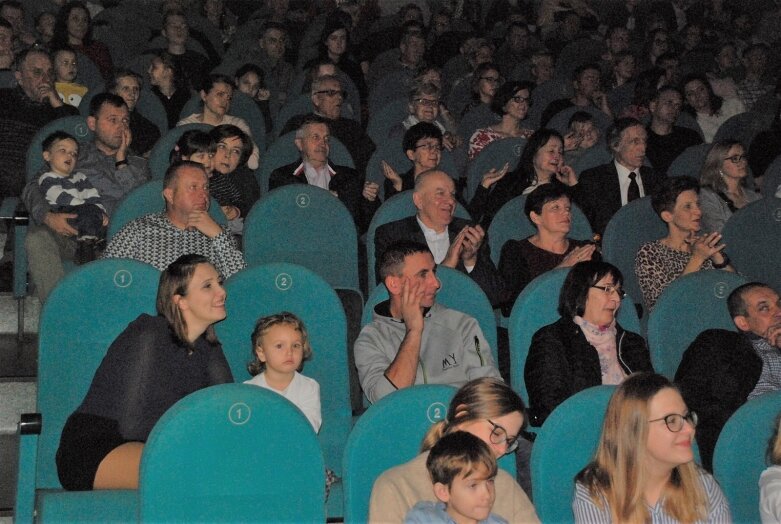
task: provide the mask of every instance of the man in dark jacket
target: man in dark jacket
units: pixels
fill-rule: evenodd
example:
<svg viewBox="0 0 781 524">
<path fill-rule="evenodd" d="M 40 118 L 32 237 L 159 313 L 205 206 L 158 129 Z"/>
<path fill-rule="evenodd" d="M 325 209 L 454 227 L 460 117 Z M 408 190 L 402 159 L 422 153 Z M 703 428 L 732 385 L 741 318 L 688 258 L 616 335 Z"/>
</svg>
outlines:
<svg viewBox="0 0 781 524">
<path fill-rule="evenodd" d="M 480 286 L 492 304 L 498 304 L 502 298 L 504 283 L 499 273 L 491 259 L 483 228 L 468 221 L 454 216 L 456 206 L 454 182 L 450 176 L 444 172 L 433 169 L 419 174 L 415 182 L 415 187 L 412 197 L 418 214 L 382 225 L 377 230 L 375 236 L 375 251 L 378 262 L 387 248 L 395 242 L 403 240 L 419 242 L 428 245 L 437 264 L 456 269 L 469 275 L 472 280 Z M 375 269 L 378 280 L 381 280 L 379 263 Z"/>
<path fill-rule="evenodd" d="M 330 191 L 342 201 L 353 217 L 359 233 L 366 231 L 373 215 L 380 203 L 377 197 L 379 187 L 377 183 L 364 182 L 362 177 L 355 169 L 330 163 L 329 158 L 330 149 L 329 144 L 330 132 L 328 123 L 324 118 L 314 115 L 305 117 L 296 133 L 295 143 L 301 154 L 301 160 L 276 169 L 270 175 L 269 190 L 286 185 L 295 183 L 315 185 Z"/>
<path fill-rule="evenodd" d="M 696 436 L 703 465 L 708 471 L 712 469 L 713 452 L 722 427 L 734 412 L 748 400 L 764 393 L 781 389 L 781 310 L 781 300 L 778 293 L 765 284 L 754 282 L 737 287 L 730 295 L 727 302 L 729 312 L 739 332 L 711 328 L 701 333 L 688 348 L 676 373 L 675 380 L 679 385 L 689 409 L 697 413 L 699 418 Z"/>
</svg>

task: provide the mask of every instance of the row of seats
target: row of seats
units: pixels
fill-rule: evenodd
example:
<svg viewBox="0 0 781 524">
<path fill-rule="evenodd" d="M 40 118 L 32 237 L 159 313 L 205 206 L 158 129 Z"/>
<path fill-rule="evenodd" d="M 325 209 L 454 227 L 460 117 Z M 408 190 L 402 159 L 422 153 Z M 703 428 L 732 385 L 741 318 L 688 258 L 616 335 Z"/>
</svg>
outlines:
<svg viewBox="0 0 781 524">
<path fill-rule="evenodd" d="M 19 500 L 27 502 L 19 516 L 35 507 L 33 485 L 39 489 L 38 503 L 56 514 L 71 507 L 75 498 L 88 496 L 61 492 L 54 465 L 54 455 L 66 417 L 77 407 L 87 391 L 91 378 L 112 340 L 141 312 L 153 313 L 159 272 L 154 268 L 136 261 L 114 259 L 92 262 L 69 274 L 53 292 L 42 310 L 39 335 L 38 408 L 45 422 L 34 445 L 23 438 L 20 472 Z M 236 381 L 249 379 L 245 366 L 250 356 L 250 334 L 256 318 L 286 309 L 300 316 L 308 328 L 315 354 L 306 364 L 304 373 L 320 382 L 323 402 L 323 427 L 318 437 L 326 465 L 341 475 L 343 450 L 353 425 L 350 395 L 350 374 L 345 313 L 335 292 L 327 282 L 310 270 L 288 263 L 256 265 L 238 273 L 226 281 L 228 317 L 216 329 Z M 727 272 L 699 272 L 679 279 L 663 294 L 648 326 L 658 330 L 659 336 L 649 333 L 655 368 L 669 375 L 673 374 L 684 348 L 703 328 L 731 326 L 724 303 L 727 293 L 745 279 Z M 511 384 L 525 399 L 523 364 L 531 335 L 541 326 L 556 320 L 555 298 L 567 271 L 561 270 L 546 273 L 529 285 L 517 302 L 510 319 Z M 476 317 L 493 349 L 496 352 L 496 333 L 492 310 L 484 294 L 467 276 L 444 267 L 438 273 L 444 285 L 438 299 L 443 304 Z M 618 318 L 626 328 L 639 331 L 639 322 L 632 307 L 622 309 Z M 329 498 L 328 515 L 340 515 L 343 496 L 338 484 Z M 385 290 L 380 286 L 370 297 L 364 311 L 364 323 L 369 321 L 372 306 L 385 297 Z M 672 339 L 669 328 L 669 314 L 675 314 L 678 331 Z M 725 311 L 717 321 L 708 318 L 707 312 Z M 100 309 L 94 306 L 100 296 Z M 658 323 L 655 315 L 663 315 Z"/>
</svg>

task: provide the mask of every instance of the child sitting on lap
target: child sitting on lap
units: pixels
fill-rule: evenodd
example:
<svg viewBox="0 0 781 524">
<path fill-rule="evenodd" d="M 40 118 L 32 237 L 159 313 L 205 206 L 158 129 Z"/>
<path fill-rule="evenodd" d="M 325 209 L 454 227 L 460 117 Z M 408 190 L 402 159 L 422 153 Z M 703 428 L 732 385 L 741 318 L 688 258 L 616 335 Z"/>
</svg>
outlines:
<svg viewBox="0 0 781 524">
<path fill-rule="evenodd" d="M 494 482 L 498 468 L 494 454 L 480 438 L 463 431 L 457 431 L 441 438 L 430 451 L 426 464 L 433 483 L 434 494 L 440 502 L 423 501 L 417 504 L 409 511 L 405 519 L 405 524 L 507 524 L 507 521 L 491 512 L 495 499 L 495 489 Z"/>
<path fill-rule="evenodd" d="M 50 170 L 39 177 L 38 182 L 41 192 L 55 213 L 75 213 L 75 217 L 67 220 L 78 232 L 77 240 L 78 244 L 75 259 L 76 264 L 82 264 L 94 260 L 97 256 L 96 248 L 105 241 L 105 228 L 109 220 L 99 194 L 83 173 L 73 172 L 78 158 L 79 146 L 75 138 L 67 133 L 57 130 L 42 141 L 43 156 Z"/>
</svg>

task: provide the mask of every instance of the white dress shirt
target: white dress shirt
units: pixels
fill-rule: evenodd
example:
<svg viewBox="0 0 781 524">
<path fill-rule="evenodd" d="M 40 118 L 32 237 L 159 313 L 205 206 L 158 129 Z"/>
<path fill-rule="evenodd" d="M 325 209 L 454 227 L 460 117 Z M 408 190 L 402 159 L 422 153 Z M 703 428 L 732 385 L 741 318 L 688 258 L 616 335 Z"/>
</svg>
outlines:
<svg viewBox="0 0 781 524">
<path fill-rule="evenodd" d="M 630 182 L 629 174 L 633 171 L 636 175 L 635 181 L 636 179 L 639 189 L 640 198 L 646 195 L 640 173 L 640 168 L 633 170 L 628 169 L 617 161 L 613 161 L 617 171 L 621 196 L 621 205 L 623 206 L 628 203 L 628 190 Z"/>
</svg>

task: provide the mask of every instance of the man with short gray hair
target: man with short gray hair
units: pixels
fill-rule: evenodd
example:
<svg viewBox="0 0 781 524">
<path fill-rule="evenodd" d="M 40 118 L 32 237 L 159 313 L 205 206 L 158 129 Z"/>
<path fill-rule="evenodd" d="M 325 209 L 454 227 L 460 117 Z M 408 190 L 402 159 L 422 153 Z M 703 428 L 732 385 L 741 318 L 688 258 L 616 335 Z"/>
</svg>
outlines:
<svg viewBox="0 0 781 524">
<path fill-rule="evenodd" d="M 329 191 L 342 201 L 352 215 L 359 233 L 366 232 L 373 215 L 380 203 L 377 197 L 379 187 L 377 183 L 364 181 L 356 170 L 346 166 L 335 165 L 329 160 L 330 148 L 330 120 L 316 115 L 307 115 L 302 120 L 300 126 L 296 131 L 295 143 L 301 154 L 301 160 L 275 169 L 271 174 L 269 182 L 269 190 L 289 184 L 310 184 Z"/>
<path fill-rule="evenodd" d="M 366 166 L 371 155 L 375 149 L 375 145 L 357 121 L 347 118 L 341 117 L 341 109 L 346 95 L 338 76 L 324 75 L 313 80 L 311 88 L 311 98 L 314 109 L 314 114 L 326 119 L 331 135 L 337 138 L 348 150 L 355 164 L 356 170 L 360 173 L 365 173 Z M 290 119 L 282 129 L 282 134 L 300 129 L 303 121 L 308 115 L 299 115 Z"/>
</svg>

